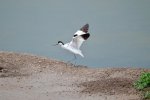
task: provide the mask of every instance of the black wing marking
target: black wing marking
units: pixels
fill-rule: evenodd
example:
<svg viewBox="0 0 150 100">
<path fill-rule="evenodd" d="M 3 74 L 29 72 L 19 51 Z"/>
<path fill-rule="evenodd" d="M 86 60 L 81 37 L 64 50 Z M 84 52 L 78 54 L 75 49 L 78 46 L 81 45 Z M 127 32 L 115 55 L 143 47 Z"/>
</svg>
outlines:
<svg viewBox="0 0 150 100">
<path fill-rule="evenodd" d="M 85 40 L 87 40 L 90 36 L 90 34 L 88 33 L 86 34 L 81 35 L 81 37 Z"/>
<path fill-rule="evenodd" d="M 76 37 L 78 35 L 76 34 L 73 36 Z"/>
<path fill-rule="evenodd" d="M 80 30 L 86 33 L 87 33 L 89 28 L 89 24 L 85 24 Z"/>
</svg>

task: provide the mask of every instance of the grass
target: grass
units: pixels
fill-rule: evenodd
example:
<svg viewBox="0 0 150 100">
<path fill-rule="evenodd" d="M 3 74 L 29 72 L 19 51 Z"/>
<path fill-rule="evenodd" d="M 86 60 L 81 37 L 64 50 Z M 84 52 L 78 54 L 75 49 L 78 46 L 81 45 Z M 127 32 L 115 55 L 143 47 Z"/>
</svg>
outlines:
<svg viewBox="0 0 150 100">
<path fill-rule="evenodd" d="M 144 94 L 144 99 L 150 99 L 150 91 L 146 91 Z"/>
<path fill-rule="evenodd" d="M 150 99 L 150 72 L 144 72 L 146 73 L 142 73 L 139 78 L 134 84 L 134 87 L 139 90 L 143 92 L 143 99 L 146 100 Z"/>
</svg>

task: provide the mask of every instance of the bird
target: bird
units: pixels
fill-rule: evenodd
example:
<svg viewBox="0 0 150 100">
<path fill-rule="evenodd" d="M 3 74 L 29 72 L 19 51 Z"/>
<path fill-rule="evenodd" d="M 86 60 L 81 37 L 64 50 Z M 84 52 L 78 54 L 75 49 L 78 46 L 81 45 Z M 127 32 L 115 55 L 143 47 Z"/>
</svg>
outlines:
<svg viewBox="0 0 150 100">
<path fill-rule="evenodd" d="M 79 55 L 84 58 L 84 56 L 81 50 L 80 49 L 80 48 L 84 41 L 85 41 L 90 37 L 90 33 L 88 33 L 89 28 L 89 24 L 86 24 L 78 30 L 76 31 L 78 32 L 75 32 L 72 39 L 69 43 L 65 43 L 65 44 L 61 41 L 57 41 L 59 42 L 55 45 L 58 45 L 62 48 L 69 51 L 74 54 L 74 59 L 76 59 L 76 55 Z"/>
</svg>

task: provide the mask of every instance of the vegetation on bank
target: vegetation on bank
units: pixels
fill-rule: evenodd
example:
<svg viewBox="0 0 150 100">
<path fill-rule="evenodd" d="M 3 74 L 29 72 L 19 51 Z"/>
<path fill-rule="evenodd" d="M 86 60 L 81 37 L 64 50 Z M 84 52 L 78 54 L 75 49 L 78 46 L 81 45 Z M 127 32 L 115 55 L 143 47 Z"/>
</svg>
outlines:
<svg viewBox="0 0 150 100">
<path fill-rule="evenodd" d="M 150 72 L 145 72 L 141 74 L 138 80 L 134 83 L 134 87 L 140 91 L 142 91 L 142 93 L 143 97 L 142 95 L 143 100 L 150 100 Z"/>
</svg>

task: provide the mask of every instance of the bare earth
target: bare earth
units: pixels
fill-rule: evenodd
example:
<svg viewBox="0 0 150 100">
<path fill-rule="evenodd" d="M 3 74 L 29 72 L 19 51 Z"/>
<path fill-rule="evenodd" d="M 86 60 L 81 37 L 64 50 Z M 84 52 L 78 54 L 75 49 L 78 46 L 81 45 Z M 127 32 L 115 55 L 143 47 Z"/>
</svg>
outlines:
<svg viewBox="0 0 150 100">
<path fill-rule="evenodd" d="M 98 69 L 87 68 L 83 66 L 75 66 L 59 61 L 42 57 L 38 57 L 33 55 L 25 54 L 12 53 L 8 52 L 4 52 L 0 51 L 0 100 L 140 100 L 140 92 L 135 90 L 132 85 L 135 80 L 136 80 L 142 71 L 146 72 L 150 71 L 150 69 L 134 68 L 96 68 Z"/>
</svg>

